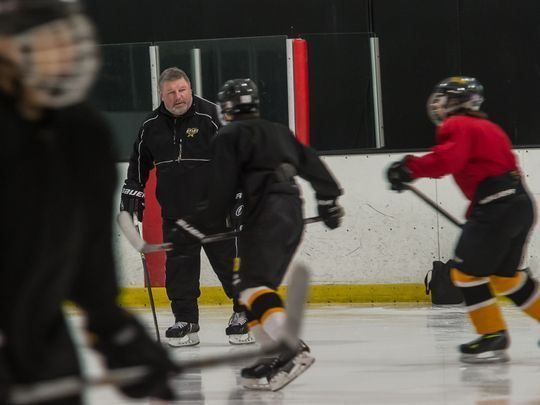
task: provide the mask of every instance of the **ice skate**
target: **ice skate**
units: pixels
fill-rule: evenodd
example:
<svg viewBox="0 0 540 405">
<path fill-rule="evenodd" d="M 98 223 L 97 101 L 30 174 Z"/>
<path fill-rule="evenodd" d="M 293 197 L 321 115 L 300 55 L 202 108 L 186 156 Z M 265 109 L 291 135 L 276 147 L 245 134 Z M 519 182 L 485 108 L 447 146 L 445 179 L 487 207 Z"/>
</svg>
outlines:
<svg viewBox="0 0 540 405">
<path fill-rule="evenodd" d="M 460 345 L 459 349 L 462 354 L 461 355 L 460 360 L 465 363 L 500 363 L 509 361 L 509 357 L 506 351 L 509 345 L 509 339 L 506 331 L 502 330 L 491 334 L 485 334 L 475 340 L 465 344 Z"/>
<path fill-rule="evenodd" d="M 259 359 L 254 365 L 241 369 L 241 383 L 244 388 L 254 390 L 270 390 L 270 387 L 268 379 L 273 369 L 279 361 L 279 357 L 267 357 Z"/>
<path fill-rule="evenodd" d="M 199 344 L 199 338 L 197 333 L 200 329 L 198 324 L 178 321 L 172 326 L 167 329 L 166 334 L 167 342 L 170 346 L 174 347 L 193 346 Z"/>
<path fill-rule="evenodd" d="M 228 327 L 226 329 L 226 334 L 229 338 L 229 343 L 233 345 L 239 345 L 250 344 L 255 343 L 255 339 L 249 331 L 246 317 L 244 312 L 234 312 L 230 318 Z"/>
<path fill-rule="evenodd" d="M 315 359 L 310 353 L 309 347 L 302 341 L 300 341 L 298 349 L 296 352 L 290 352 L 279 356 L 279 363 L 274 366 L 268 379 L 271 391 L 278 391 L 294 380 L 303 373 L 314 363 Z"/>
<path fill-rule="evenodd" d="M 267 390 L 278 391 L 294 380 L 312 365 L 315 359 L 310 353 L 309 347 L 305 343 L 301 342 L 297 351 L 284 353 L 277 357 L 271 358 L 263 358 L 254 365 L 250 367 L 242 369 L 241 374 L 242 384 L 245 388 L 259 390 Z"/>
</svg>

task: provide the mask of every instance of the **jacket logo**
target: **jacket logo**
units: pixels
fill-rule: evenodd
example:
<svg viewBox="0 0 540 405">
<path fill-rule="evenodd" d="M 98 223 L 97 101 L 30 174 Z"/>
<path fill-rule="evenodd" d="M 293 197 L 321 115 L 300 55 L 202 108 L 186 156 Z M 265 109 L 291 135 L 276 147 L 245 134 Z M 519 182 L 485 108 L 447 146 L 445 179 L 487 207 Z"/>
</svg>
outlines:
<svg viewBox="0 0 540 405">
<path fill-rule="evenodd" d="M 188 128 L 186 131 L 186 136 L 190 138 L 193 138 L 199 131 L 199 129 L 197 128 Z"/>
</svg>

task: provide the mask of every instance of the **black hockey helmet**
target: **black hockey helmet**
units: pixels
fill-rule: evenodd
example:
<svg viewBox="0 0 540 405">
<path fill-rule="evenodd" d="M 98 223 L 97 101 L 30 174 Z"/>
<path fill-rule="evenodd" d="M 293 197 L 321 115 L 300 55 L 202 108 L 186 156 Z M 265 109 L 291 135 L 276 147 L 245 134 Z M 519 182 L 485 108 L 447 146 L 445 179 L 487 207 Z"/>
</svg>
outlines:
<svg viewBox="0 0 540 405">
<path fill-rule="evenodd" d="M 235 79 L 226 81 L 217 95 L 222 114 L 229 114 L 233 115 L 238 114 L 242 114 L 259 113 L 259 98 L 258 89 L 255 83 L 251 79 L 248 78 L 244 79 Z"/>
<path fill-rule="evenodd" d="M 427 104 L 427 109 L 428 115 L 433 122 L 438 125 L 446 118 L 453 113 L 461 111 L 479 111 L 480 107 L 484 100 L 484 88 L 477 79 L 471 77 L 459 76 L 454 76 L 446 79 L 437 84 L 429 98 Z"/>
<path fill-rule="evenodd" d="M 74 13 L 81 12 L 81 7 L 78 0 L 0 0 L 0 34 L 10 35 L 19 33 L 36 26 L 58 19 L 64 18 Z"/>
</svg>

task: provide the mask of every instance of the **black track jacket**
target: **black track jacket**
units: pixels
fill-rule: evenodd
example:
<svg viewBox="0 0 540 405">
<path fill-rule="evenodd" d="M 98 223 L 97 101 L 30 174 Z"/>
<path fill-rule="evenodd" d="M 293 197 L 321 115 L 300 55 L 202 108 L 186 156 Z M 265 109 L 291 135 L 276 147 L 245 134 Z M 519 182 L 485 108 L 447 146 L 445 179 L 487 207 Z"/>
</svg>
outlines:
<svg viewBox="0 0 540 405">
<path fill-rule="evenodd" d="M 185 114 L 179 117 L 175 117 L 167 111 L 163 103 L 149 115 L 142 125 L 134 145 L 128 168 L 127 182 L 134 182 L 143 187 L 146 183 L 151 169 L 156 166 L 157 182 L 156 193 L 157 199 L 161 206 L 163 218 L 176 219 L 193 213 L 197 205 L 206 195 L 210 172 L 210 152 L 211 142 L 221 125 L 217 113 L 216 105 L 197 96 L 193 96 L 193 104 Z"/>
</svg>

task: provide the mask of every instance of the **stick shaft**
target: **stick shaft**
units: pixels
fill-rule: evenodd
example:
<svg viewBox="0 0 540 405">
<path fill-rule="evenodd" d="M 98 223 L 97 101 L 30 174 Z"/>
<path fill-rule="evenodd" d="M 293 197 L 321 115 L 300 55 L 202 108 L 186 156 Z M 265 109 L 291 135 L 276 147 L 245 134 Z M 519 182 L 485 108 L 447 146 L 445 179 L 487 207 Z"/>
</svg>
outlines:
<svg viewBox="0 0 540 405">
<path fill-rule="evenodd" d="M 141 252 L 140 254 L 143 268 L 144 276 L 150 303 L 156 335 L 157 341 L 161 342 L 158 324 L 156 311 L 155 306 L 153 295 L 149 273 L 145 256 L 145 254 Z M 139 226 L 135 225 L 138 233 L 141 234 Z"/>
<path fill-rule="evenodd" d="M 231 239 L 240 235 L 241 231 L 235 229 L 234 231 L 219 233 L 211 235 L 208 235 L 202 238 L 201 241 L 202 244 L 211 243 Z M 311 217 L 303 219 L 304 224 L 309 224 L 323 221 L 323 218 L 319 216 Z"/>
<path fill-rule="evenodd" d="M 405 188 L 411 191 L 422 200 L 433 208 L 451 222 L 460 228 L 464 225 L 458 221 L 454 216 L 447 211 L 441 207 L 428 197 L 413 186 L 409 184 L 404 184 Z"/>
</svg>

